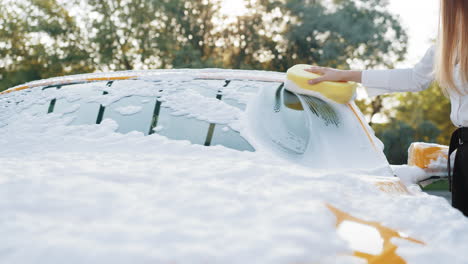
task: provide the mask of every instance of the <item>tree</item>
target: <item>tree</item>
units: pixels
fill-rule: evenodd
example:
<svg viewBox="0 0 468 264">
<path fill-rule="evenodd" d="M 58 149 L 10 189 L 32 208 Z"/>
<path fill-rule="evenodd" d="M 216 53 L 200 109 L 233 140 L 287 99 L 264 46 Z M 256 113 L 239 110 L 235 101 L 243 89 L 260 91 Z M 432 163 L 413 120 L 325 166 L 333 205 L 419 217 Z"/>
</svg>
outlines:
<svg viewBox="0 0 468 264">
<path fill-rule="evenodd" d="M 87 37 L 89 42 L 88 45 L 92 46 L 94 51 L 93 57 L 94 63 L 104 69 L 108 68 L 112 70 L 133 70 L 137 64 L 140 68 L 149 67 L 158 67 L 164 64 L 157 55 L 160 51 L 159 46 L 164 43 L 158 43 L 160 34 L 164 32 L 165 24 L 170 18 L 164 15 L 164 11 L 162 7 L 163 1 L 151 0 L 153 1 L 133 0 L 89 0 L 85 8 L 89 10 L 89 14 L 81 18 L 84 22 L 87 28 L 92 28 Z"/>
<path fill-rule="evenodd" d="M 278 48 L 278 43 L 282 40 L 281 35 L 284 34 L 283 30 L 285 30 L 283 18 L 280 11 L 283 3 L 275 0 L 264 0 L 256 2 L 247 2 L 247 13 L 238 17 L 223 30 L 223 37 L 222 41 L 224 45 L 221 52 L 223 53 L 225 58 L 224 65 L 228 67 L 244 69 L 275 70 L 280 70 L 280 64 L 275 63 L 272 59 L 276 57 L 280 57 L 284 56 L 283 51 Z"/>
<path fill-rule="evenodd" d="M 435 81 L 425 91 L 414 93 L 399 93 L 380 96 L 371 101 L 367 100 L 358 101 L 358 105 L 371 121 L 376 112 L 372 110 L 380 108 L 379 112 L 392 120 L 385 124 L 378 124 L 373 126 L 378 136 L 383 136 L 385 130 L 389 130 L 389 133 L 397 132 L 391 122 L 398 120 L 403 122 L 414 130 L 414 136 L 411 138 L 412 142 L 421 141 L 448 145 L 450 140 L 451 134 L 456 128 L 452 123 L 449 117 L 451 112 L 450 101 L 443 93 L 441 89 Z M 407 156 L 407 144 L 403 144 L 399 145 L 399 141 L 386 140 L 382 138 L 386 147 L 393 150 L 385 153 L 395 156 Z M 394 107 L 390 109 L 388 106 L 384 108 L 385 101 L 390 102 Z M 383 101 L 384 103 L 378 104 L 379 101 Z M 375 108 L 376 104 L 379 107 Z M 402 137 L 406 136 L 403 133 Z"/>
<path fill-rule="evenodd" d="M 420 121 L 416 126 L 412 126 L 404 121 L 397 119 L 393 119 L 388 123 L 374 125 L 376 136 L 380 138 L 385 145 L 384 152 L 391 164 L 406 164 L 408 156 L 408 149 L 412 142 L 434 142 L 441 133 L 441 130 L 431 121 L 426 120 Z"/>
<path fill-rule="evenodd" d="M 414 142 L 415 134 L 415 129 L 406 123 L 402 121 L 398 120 L 390 120 L 392 121 L 385 125 L 378 125 L 374 126 L 376 132 L 376 136 L 380 138 L 385 145 L 384 152 L 390 164 L 406 164 L 408 156 L 407 150 L 412 142 Z"/>
<path fill-rule="evenodd" d="M 95 68 L 84 45 L 80 41 L 82 33 L 73 18 L 66 9 L 53 0 L 27 0 L 17 2 L 9 1 L 0 3 L 0 48 L 0 91 L 17 84 L 32 80 L 73 73 L 92 72 Z"/>
<path fill-rule="evenodd" d="M 450 101 L 443 93 L 440 87 L 434 82 L 427 90 L 416 93 L 402 93 L 393 95 L 400 104 L 395 109 L 394 117 L 407 123 L 416 128 L 423 121 L 430 121 L 440 132 L 436 138 L 431 137 L 427 138 L 426 142 L 428 141 L 441 144 L 448 144 L 450 139 L 451 134 L 456 128 L 452 123 L 449 117 L 451 112 Z M 424 134 L 425 132 L 421 131 L 417 133 Z"/>
<path fill-rule="evenodd" d="M 313 1 L 305 0 L 260 0 L 254 5 L 250 1 L 248 7 L 249 12 L 245 15 L 238 17 L 236 21 L 227 26 L 223 42 L 227 47 L 227 53 L 231 59 L 227 66 L 232 66 L 236 68 L 248 68 L 284 71 L 296 64 L 302 63 L 341 68 L 349 68 L 351 64 L 358 63 L 367 67 L 379 65 L 389 67 L 396 61 L 401 60 L 406 52 L 407 35 L 401 27 L 397 19 L 385 10 L 386 2 L 382 0 L 362 1 L 353 0 L 345 1 L 327 1 L 317 0 Z"/>
<path fill-rule="evenodd" d="M 450 100 L 444 96 L 442 91 L 435 81 L 428 89 L 422 92 L 414 93 L 401 93 L 389 96 L 398 103 L 391 111 L 387 110 L 387 115 L 392 118 L 389 123 L 373 125 L 377 136 L 384 142 L 385 148 L 385 152 L 389 161 L 395 164 L 401 164 L 406 160 L 408 146 L 413 142 L 426 142 L 444 144 L 448 145 L 451 134 L 455 128 L 449 119 L 450 111 Z"/>
<path fill-rule="evenodd" d="M 190 1 L 182 0 L 172 0 L 166 2 L 164 6 L 165 14 L 172 19 L 166 25 L 165 30 L 166 34 L 160 35 L 164 38 L 160 40 L 165 42 L 169 45 L 164 45 L 163 54 L 167 58 L 169 67 L 179 67 L 196 68 L 222 66 L 222 54 L 219 53 L 216 44 L 222 37 L 215 23 L 220 7 L 220 0 L 194 0 Z M 223 27 L 218 25 L 222 29 Z"/>
<path fill-rule="evenodd" d="M 407 35 L 400 25 L 398 20 L 385 9 L 388 3 L 384 0 L 359 1 L 353 0 L 334 1 L 333 6 L 327 1 L 288 0 L 285 6 L 285 14 L 291 18 L 284 33 L 286 37 L 285 47 L 285 66 L 298 63 L 304 63 L 348 69 L 351 63 L 359 62 L 365 68 L 379 65 L 392 68 L 394 62 L 402 60 L 406 52 Z"/>
<path fill-rule="evenodd" d="M 217 67 L 284 71 L 295 64 L 308 63 L 349 69 L 350 64 L 358 62 L 366 66 L 381 65 L 390 66 L 391 62 L 402 58 L 406 48 L 406 36 L 395 18 L 385 10 L 384 0 L 359 1 L 355 0 L 340 1 L 310 0 L 269 0 L 247 1 L 247 13 L 229 22 L 219 11 L 221 0 L 73 0 L 69 1 L 59 0 L 4 0 L 0 5 L 2 9 L 0 16 L 0 68 L 2 77 L 0 90 L 30 80 L 68 74 L 99 71 L 186 67 L 192 68 L 207 67 Z"/>
</svg>

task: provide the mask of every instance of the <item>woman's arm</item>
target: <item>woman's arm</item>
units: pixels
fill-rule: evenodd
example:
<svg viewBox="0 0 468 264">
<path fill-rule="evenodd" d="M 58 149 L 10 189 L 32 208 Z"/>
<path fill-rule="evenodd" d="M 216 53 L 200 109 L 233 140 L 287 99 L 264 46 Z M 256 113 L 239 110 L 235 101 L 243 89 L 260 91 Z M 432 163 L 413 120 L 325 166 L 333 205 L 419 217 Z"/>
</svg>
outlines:
<svg viewBox="0 0 468 264">
<path fill-rule="evenodd" d="M 408 91 L 413 92 L 420 91 L 426 89 L 433 80 L 433 69 L 435 48 L 431 47 L 426 53 L 422 60 L 413 68 L 404 69 L 382 70 L 374 70 L 354 71 L 340 70 L 329 68 L 317 67 L 313 67 L 307 71 L 322 75 L 321 77 L 309 81 L 310 84 L 315 84 L 324 81 L 350 81 L 362 83 L 364 87 L 366 87 L 369 96 L 373 96 L 387 93 Z"/>
<path fill-rule="evenodd" d="M 315 67 L 315 66 L 308 69 L 305 71 L 318 74 L 323 76 L 313 79 L 309 80 L 309 84 L 313 85 L 324 81 L 350 81 L 360 83 L 362 82 L 362 71 L 344 70 L 340 70 L 331 68 L 319 67 Z"/>
</svg>

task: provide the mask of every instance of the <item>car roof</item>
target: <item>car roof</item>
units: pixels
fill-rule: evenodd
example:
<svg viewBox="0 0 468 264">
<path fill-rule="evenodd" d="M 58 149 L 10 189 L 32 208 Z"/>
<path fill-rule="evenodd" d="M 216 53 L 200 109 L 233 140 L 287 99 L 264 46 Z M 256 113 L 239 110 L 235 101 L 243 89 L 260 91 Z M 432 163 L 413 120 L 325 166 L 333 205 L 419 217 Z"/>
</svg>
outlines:
<svg viewBox="0 0 468 264">
<path fill-rule="evenodd" d="M 0 95 L 36 87 L 43 86 L 64 85 L 68 84 L 92 82 L 103 81 L 128 80 L 148 79 L 155 80 L 168 80 L 176 78 L 205 79 L 236 80 L 276 82 L 283 82 L 286 76 L 285 73 L 266 71 L 242 70 L 210 69 L 158 69 L 156 70 L 123 71 L 100 73 L 95 73 L 72 75 L 51 78 L 34 81 L 19 85 L 6 90 L 0 93 Z"/>
</svg>

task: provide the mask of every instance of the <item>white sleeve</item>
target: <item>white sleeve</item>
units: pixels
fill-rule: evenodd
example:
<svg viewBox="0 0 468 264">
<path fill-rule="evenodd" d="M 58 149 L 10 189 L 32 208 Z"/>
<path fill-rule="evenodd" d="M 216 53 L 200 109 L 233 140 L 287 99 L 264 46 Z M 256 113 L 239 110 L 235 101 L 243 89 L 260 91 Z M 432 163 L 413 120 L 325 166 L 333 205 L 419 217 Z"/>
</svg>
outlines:
<svg viewBox="0 0 468 264">
<path fill-rule="evenodd" d="M 362 72 L 362 84 L 366 89 L 369 96 L 373 96 L 395 92 L 415 92 L 427 89 L 434 78 L 433 74 L 434 58 L 435 48 L 433 45 L 426 53 L 423 58 L 414 68 L 386 70 L 366 70 Z"/>
</svg>

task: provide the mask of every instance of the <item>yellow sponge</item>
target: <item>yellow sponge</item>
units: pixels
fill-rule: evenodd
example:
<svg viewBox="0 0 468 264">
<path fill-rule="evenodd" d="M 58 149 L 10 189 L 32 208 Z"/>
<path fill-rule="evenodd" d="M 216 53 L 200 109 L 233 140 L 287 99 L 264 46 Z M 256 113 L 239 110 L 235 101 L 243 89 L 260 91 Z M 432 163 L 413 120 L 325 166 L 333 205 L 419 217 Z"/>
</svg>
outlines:
<svg viewBox="0 0 468 264">
<path fill-rule="evenodd" d="M 318 92 L 325 97 L 334 101 L 338 103 L 344 104 L 354 99 L 354 97 L 356 90 L 357 84 L 352 82 L 331 82 L 327 81 L 323 82 L 313 85 L 308 84 L 308 80 L 316 78 L 321 76 L 313 73 L 311 73 L 304 70 L 313 67 L 310 65 L 300 64 L 294 66 L 287 71 L 287 79 L 285 87 L 287 90 L 301 94 L 314 95 Z"/>
</svg>

